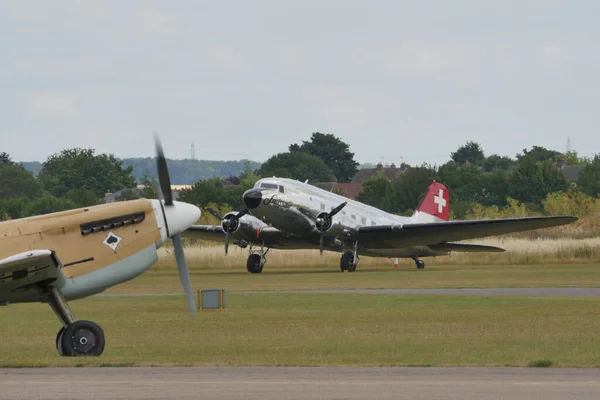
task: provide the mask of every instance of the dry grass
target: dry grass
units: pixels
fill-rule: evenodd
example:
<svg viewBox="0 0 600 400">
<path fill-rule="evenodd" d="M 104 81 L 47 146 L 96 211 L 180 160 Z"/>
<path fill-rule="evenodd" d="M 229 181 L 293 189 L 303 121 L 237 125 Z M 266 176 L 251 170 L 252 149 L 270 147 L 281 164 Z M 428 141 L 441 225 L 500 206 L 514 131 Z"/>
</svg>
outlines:
<svg viewBox="0 0 600 400">
<path fill-rule="evenodd" d="M 457 264 L 478 265 L 520 265 L 600 262 L 600 238 L 576 239 L 529 239 L 509 237 L 500 237 L 468 242 L 471 243 L 491 245 L 507 249 L 505 253 L 453 253 L 450 257 L 446 256 L 425 259 L 427 265 L 453 265 Z M 248 252 L 235 246 L 230 247 L 229 254 L 225 256 L 222 244 L 208 243 L 201 243 L 186 247 L 186 257 L 193 269 L 238 269 L 246 263 Z M 339 266 L 340 253 L 332 252 L 326 252 L 321 256 L 318 250 L 276 250 L 272 249 L 267 256 L 269 268 L 275 267 L 280 268 L 319 268 L 326 267 L 330 268 Z M 172 248 L 162 247 L 159 251 L 159 261 L 153 269 L 173 268 L 173 261 Z M 360 268 L 392 265 L 393 260 L 385 258 L 361 257 Z M 402 263 L 413 262 L 405 259 Z"/>
<path fill-rule="evenodd" d="M 41 304 L 25 304 L 6 307 L 0 315 L 0 365 L 5 366 L 149 365 L 347 365 L 526 366 L 539 360 L 550 360 L 555 366 L 600 366 L 600 348 L 597 344 L 597 333 L 600 329 L 600 298 L 535 298 L 455 296 L 233 294 L 228 297 L 228 306 L 224 312 L 202 312 L 193 320 L 187 312 L 184 299 L 179 297 L 135 298 L 92 298 L 73 302 L 72 307 L 78 318 L 92 320 L 102 325 L 107 336 L 107 349 L 102 357 L 90 359 L 70 359 L 57 356 L 54 341 L 59 324 L 49 307 Z"/>
</svg>

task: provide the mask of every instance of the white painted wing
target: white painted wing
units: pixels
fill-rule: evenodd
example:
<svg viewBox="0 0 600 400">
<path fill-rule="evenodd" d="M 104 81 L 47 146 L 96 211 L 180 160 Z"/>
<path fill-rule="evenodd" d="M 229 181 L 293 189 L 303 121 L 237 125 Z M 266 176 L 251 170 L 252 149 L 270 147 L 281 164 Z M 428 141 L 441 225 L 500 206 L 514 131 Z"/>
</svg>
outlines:
<svg viewBox="0 0 600 400">
<path fill-rule="evenodd" d="M 367 248 L 394 248 L 452 242 L 470 239 L 488 237 L 512 233 L 564 225 L 575 222 L 578 218 L 571 216 L 553 216 L 551 217 L 534 217 L 456 221 L 425 223 L 415 223 L 400 225 L 389 225 L 367 226 L 359 228 L 357 238 L 360 244 Z"/>
</svg>

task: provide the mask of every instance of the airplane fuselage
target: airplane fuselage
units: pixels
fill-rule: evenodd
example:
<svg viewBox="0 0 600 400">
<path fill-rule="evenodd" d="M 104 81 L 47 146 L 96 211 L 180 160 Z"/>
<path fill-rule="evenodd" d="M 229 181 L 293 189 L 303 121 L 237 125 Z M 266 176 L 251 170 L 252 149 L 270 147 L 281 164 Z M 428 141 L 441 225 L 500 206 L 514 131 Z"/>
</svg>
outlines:
<svg viewBox="0 0 600 400">
<path fill-rule="evenodd" d="M 331 219 L 332 224 L 326 233 L 328 240 L 326 245 L 328 249 L 339 248 L 344 240 L 350 239 L 355 231 L 362 226 L 377 225 L 401 225 L 415 222 L 415 216 L 410 217 L 395 215 L 376 208 L 322 189 L 306 183 L 284 178 L 265 178 L 258 180 L 253 189 L 244 193 L 244 202 L 252 214 L 267 224 L 279 229 L 308 239 L 314 242 L 318 240 L 320 232 L 315 221 L 321 214 L 329 212 L 343 203 L 347 203 L 344 208 Z M 373 249 L 361 249 L 360 253 L 365 254 L 384 256 L 405 256 L 411 253 L 410 248 L 404 251 L 384 249 L 377 251 Z M 436 218 L 422 213 L 420 217 L 433 222 Z"/>
<path fill-rule="evenodd" d="M 20 219 L 11 220 L 0 223 L 0 260 L 15 254 L 41 249 L 50 249 L 55 251 L 63 266 L 52 285 L 59 287 L 67 300 L 77 299 L 101 292 L 110 287 L 132 279 L 149 269 L 158 259 L 157 249 L 165 243 L 168 238 L 165 213 L 171 212 L 163 208 L 159 200 L 141 199 L 100 205 Z M 0 290 L 0 304 L 39 301 L 46 296 L 39 292 L 36 285 L 15 290 Z M 2 277 L 5 283 L 17 285 L 19 282 L 8 276 Z M 179 228 L 171 226 L 172 231 Z"/>
</svg>

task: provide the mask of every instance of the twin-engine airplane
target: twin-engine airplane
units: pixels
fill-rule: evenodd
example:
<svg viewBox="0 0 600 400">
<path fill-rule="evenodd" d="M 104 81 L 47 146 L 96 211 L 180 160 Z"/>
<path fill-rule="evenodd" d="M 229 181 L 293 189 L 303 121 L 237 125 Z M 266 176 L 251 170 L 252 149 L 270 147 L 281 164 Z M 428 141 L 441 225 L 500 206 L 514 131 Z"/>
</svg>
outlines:
<svg viewBox="0 0 600 400">
<path fill-rule="evenodd" d="M 165 158 L 158 137 L 156 143 L 160 190 L 162 199 L 143 199 L 119 202 L 7 221 L 0 223 L 0 304 L 35 302 L 48 302 L 63 326 L 56 336 L 56 348 L 62 356 L 100 356 L 105 349 L 105 337 L 102 327 L 90 321 L 76 320 L 66 301 L 79 299 L 102 292 L 108 288 L 132 279 L 149 269 L 158 259 L 157 251 L 169 238 L 173 239 L 176 261 L 191 313 L 195 313 L 194 301 L 180 234 L 197 222 L 201 214 L 199 207 L 173 200 L 170 181 Z"/>
<path fill-rule="evenodd" d="M 270 248 L 283 249 L 317 249 L 341 252 L 340 271 L 356 271 L 360 255 L 382 257 L 412 258 L 420 270 L 426 265 L 419 257 L 447 255 L 451 252 L 503 252 L 502 248 L 453 242 L 563 225 L 574 222 L 579 218 L 570 216 L 534 217 L 499 219 L 448 221 L 450 201 L 448 189 L 442 184 L 434 181 L 414 214 L 409 217 L 398 216 L 299 181 L 275 177 L 260 179 L 254 187 L 243 194 L 244 210 L 220 216 L 212 210 L 207 210 L 222 221 L 220 226 L 194 225 L 183 235 L 208 240 L 214 240 L 225 235 L 225 253 L 232 236 L 240 248 L 250 247 L 250 254 L 247 261 L 247 270 L 252 273 L 261 273 L 266 260 L 265 256 Z M 260 246 L 260 250 L 254 250 L 254 246 Z"/>
</svg>

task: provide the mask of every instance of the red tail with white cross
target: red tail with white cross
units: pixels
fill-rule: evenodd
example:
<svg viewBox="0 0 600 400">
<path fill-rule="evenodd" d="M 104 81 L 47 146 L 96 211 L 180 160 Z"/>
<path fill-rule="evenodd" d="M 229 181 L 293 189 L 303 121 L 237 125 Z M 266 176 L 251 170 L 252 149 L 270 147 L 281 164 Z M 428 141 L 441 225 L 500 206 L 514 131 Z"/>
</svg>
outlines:
<svg viewBox="0 0 600 400">
<path fill-rule="evenodd" d="M 443 220 L 448 222 L 450 200 L 449 202 L 449 191 L 444 185 L 438 182 L 434 181 L 429 187 L 425 197 L 419 206 L 413 217 L 423 222 L 427 221 L 430 222 Z"/>
</svg>

